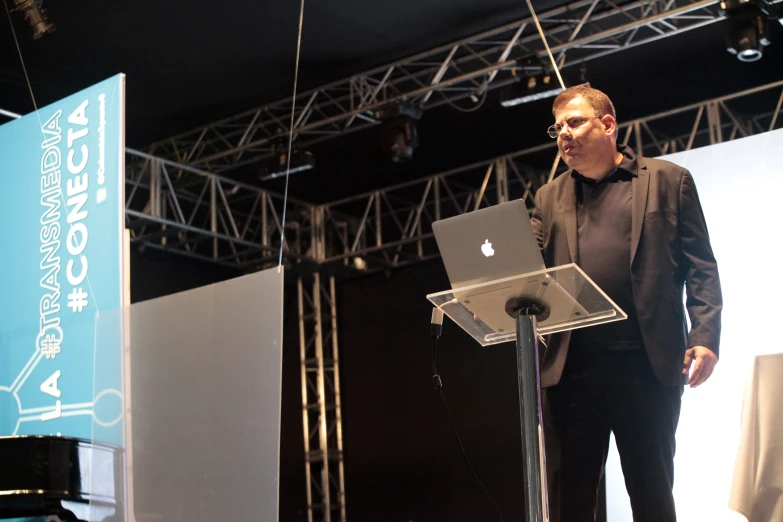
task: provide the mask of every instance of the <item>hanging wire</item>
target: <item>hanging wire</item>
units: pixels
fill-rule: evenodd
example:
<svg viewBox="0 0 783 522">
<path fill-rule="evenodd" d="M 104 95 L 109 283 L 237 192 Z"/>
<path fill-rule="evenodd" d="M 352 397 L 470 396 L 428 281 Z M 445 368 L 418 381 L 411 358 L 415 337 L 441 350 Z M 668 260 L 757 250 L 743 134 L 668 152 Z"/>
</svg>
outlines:
<svg viewBox="0 0 783 522">
<path fill-rule="evenodd" d="M 8 7 L 6 0 L 3 0 L 3 4 L 8 18 L 9 23 L 22 67 L 25 78 L 32 101 L 36 114 L 38 113 L 38 109 L 37 105 L 29 77 L 18 40 L 11 16 L 11 13 Z M 39 123 L 40 121 L 40 115 L 39 117 Z"/>
<path fill-rule="evenodd" d="M 471 113 L 476 111 L 480 109 L 484 104 L 487 98 L 488 89 L 487 85 L 484 85 L 482 90 L 481 97 L 475 103 L 474 107 L 462 107 L 458 105 L 454 102 L 446 98 L 446 102 L 455 109 L 461 112 L 467 113 Z"/>
<path fill-rule="evenodd" d="M 296 103 L 298 76 L 302 36 L 304 4 L 304 0 L 301 0 L 299 17 L 294 80 L 288 143 L 286 162 L 285 183 L 282 218 L 281 223 L 281 234 L 278 273 L 280 272 L 282 265 L 283 251 L 285 244 L 285 228 L 290 170 L 294 123 Z"/>
<path fill-rule="evenodd" d="M 545 47 L 551 63 L 555 72 L 561 87 L 565 90 L 565 85 L 562 78 L 560 74 L 559 68 L 555 61 L 555 59 L 550 49 L 544 33 L 541 26 L 538 18 L 532 5 L 531 0 L 526 0 L 530 12 L 533 18 L 537 28 L 540 36 Z"/>
<path fill-rule="evenodd" d="M 564 64 L 565 54 L 561 58 L 560 64 L 557 64 L 548 44 L 545 34 L 540 24 L 539 20 L 530 0 L 526 0 L 530 12 L 533 18 L 540 36 L 544 45 L 553 68 L 562 89 L 566 89 L 565 85 L 560 73 L 560 68 Z M 553 179 L 560 161 L 560 155 L 558 154 L 555 159 L 553 166 L 548 177 L 548 182 L 551 182 Z"/>
</svg>

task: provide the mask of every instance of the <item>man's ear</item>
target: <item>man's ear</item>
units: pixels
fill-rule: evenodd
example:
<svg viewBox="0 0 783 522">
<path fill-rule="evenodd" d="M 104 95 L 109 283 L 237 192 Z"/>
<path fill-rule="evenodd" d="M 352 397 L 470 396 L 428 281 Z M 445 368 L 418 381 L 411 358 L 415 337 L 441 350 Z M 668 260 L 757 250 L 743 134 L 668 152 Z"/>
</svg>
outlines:
<svg viewBox="0 0 783 522">
<path fill-rule="evenodd" d="M 617 134 L 616 130 L 617 124 L 616 120 L 611 115 L 607 114 L 601 118 L 602 122 L 605 126 L 607 134 L 611 135 L 615 135 Z"/>
</svg>

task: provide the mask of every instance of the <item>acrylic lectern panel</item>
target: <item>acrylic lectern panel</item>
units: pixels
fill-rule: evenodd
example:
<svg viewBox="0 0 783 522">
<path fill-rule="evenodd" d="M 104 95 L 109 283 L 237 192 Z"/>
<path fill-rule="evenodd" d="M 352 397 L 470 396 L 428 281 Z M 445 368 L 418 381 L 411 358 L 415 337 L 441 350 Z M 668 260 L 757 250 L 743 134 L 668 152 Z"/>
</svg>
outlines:
<svg viewBox="0 0 783 522">
<path fill-rule="evenodd" d="M 505 312 L 505 304 L 513 298 L 522 297 L 533 298 L 545 304 L 549 309 L 548 317 L 539 319 L 537 326 L 539 334 L 543 335 L 625 319 L 627 315 L 574 263 L 562 266 L 428 295 L 428 299 L 483 346 L 514 341 L 516 336 L 515 319 Z"/>
</svg>

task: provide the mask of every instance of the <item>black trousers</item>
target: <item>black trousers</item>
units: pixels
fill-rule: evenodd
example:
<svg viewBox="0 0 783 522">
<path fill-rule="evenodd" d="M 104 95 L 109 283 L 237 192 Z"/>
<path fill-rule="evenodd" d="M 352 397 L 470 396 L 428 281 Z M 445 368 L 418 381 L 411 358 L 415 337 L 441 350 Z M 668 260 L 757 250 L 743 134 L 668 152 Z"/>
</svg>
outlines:
<svg viewBox="0 0 783 522">
<path fill-rule="evenodd" d="M 560 384 L 543 390 L 542 400 L 545 434 L 546 463 L 550 513 L 550 522 L 595 522 L 599 487 L 604 471 L 610 439 L 610 433 L 614 433 L 635 522 L 676 522 L 676 515 L 672 491 L 674 475 L 675 434 L 679 416 L 683 386 L 662 386 L 654 375 L 644 349 L 580 355 L 569 354 Z"/>
</svg>

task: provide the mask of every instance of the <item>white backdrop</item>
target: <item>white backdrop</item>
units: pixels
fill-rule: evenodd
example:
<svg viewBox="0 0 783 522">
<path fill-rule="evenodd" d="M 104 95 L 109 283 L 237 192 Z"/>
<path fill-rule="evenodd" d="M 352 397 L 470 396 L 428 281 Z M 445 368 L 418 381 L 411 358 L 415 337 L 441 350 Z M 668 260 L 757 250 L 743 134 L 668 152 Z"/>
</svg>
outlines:
<svg viewBox="0 0 783 522">
<path fill-rule="evenodd" d="M 679 522 L 725 522 L 746 520 L 727 508 L 737 444 L 744 387 L 755 355 L 783 351 L 778 329 L 783 317 L 777 304 L 782 291 L 780 260 L 781 223 L 783 212 L 783 129 L 772 132 L 662 157 L 690 169 L 696 182 L 720 273 L 724 300 L 720 360 L 711 379 L 696 389 L 686 387 L 677 435 L 674 492 Z M 613 440 L 607 465 L 607 522 L 632 522 L 632 517 L 616 448 Z"/>
</svg>

